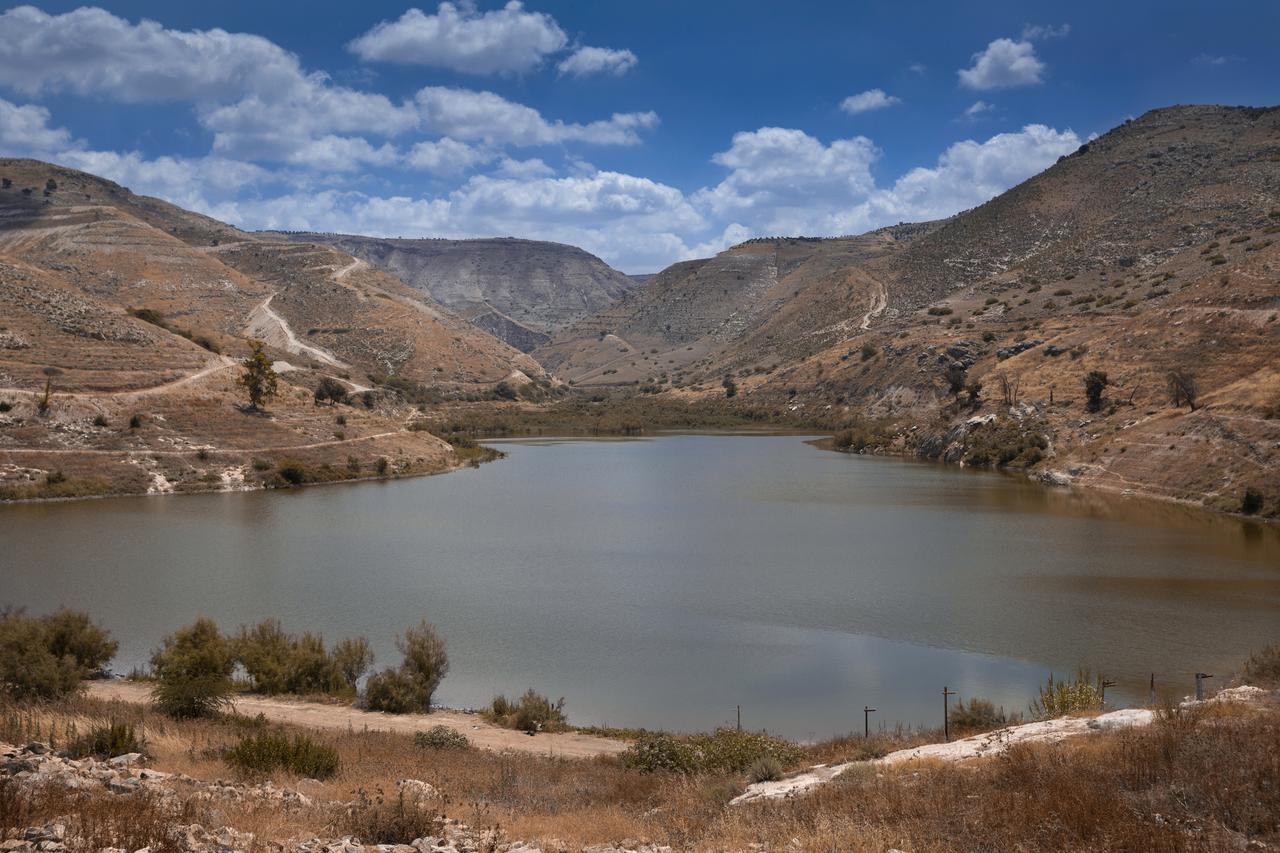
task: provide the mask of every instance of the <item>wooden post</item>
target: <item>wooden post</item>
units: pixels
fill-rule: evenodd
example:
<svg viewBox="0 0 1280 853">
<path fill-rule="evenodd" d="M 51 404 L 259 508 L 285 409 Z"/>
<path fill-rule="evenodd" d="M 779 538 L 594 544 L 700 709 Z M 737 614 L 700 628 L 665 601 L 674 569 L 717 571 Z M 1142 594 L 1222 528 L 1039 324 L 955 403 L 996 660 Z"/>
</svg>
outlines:
<svg viewBox="0 0 1280 853">
<path fill-rule="evenodd" d="M 737 704 L 736 708 L 737 720 L 736 726 L 738 731 L 742 731 L 741 716 L 741 706 Z"/>
<path fill-rule="evenodd" d="M 869 713 L 874 712 L 877 710 L 868 706 L 864 706 L 864 738 L 869 738 Z"/>
<path fill-rule="evenodd" d="M 1100 679 L 1100 707 L 1105 709 L 1105 692 L 1108 687 L 1112 687 L 1116 685 L 1116 682 L 1112 680 Z"/>
<path fill-rule="evenodd" d="M 949 743 L 949 696 L 956 695 L 955 692 L 949 691 L 948 687 L 944 686 L 943 694 L 944 700 L 944 741 Z"/>
<path fill-rule="evenodd" d="M 1149 697 L 1149 705 L 1154 707 L 1156 702 L 1155 679 L 1155 675 L 1153 671 L 1150 676 Z"/>
<path fill-rule="evenodd" d="M 1212 678 L 1213 675 L 1200 672 L 1195 673 L 1196 687 L 1196 701 L 1204 701 L 1204 687 L 1203 683 L 1205 679 Z"/>
</svg>

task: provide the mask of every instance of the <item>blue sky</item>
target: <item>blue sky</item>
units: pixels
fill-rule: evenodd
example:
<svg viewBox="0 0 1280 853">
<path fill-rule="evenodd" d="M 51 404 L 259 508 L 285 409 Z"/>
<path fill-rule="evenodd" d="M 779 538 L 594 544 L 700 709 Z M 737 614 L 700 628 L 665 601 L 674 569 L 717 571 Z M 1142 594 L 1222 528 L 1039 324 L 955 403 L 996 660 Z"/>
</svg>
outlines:
<svg viewBox="0 0 1280 853">
<path fill-rule="evenodd" d="M 1089 137 L 1149 109 L 1176 103 L 1280 104 L 1280 3 L 1042 3 L 496 2 L 410 5 L 373 1 L 357 4 L 290 2 L 34 4 L 0 14 L 0 153 L 53 159 L 241 225 L 409 236 L 527 236 L 579 244 L 627 272 L 649 272 L 678 259 L 706 255 L 754 234 L 854 234 L 897 221 L 937 218 L 975 205 L 1049 165 Z"/>
</svg>

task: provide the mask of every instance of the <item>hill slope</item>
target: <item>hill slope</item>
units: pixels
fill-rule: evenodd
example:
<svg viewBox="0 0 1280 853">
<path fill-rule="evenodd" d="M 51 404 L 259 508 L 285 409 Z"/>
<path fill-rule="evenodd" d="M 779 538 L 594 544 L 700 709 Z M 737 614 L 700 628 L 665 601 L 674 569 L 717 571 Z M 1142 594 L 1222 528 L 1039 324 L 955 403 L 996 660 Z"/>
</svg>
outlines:
<svg viewBox="0 0 1280 853">
<path fill-rule="evenodd" d="M 870 414 L 898 419 L 901 445 L 977 465 L 988 458 L 973 448 L 1001 436 L 1043 436 L 1045 460 L 1033 466 L 1046 476 L 1236 508 L 1246 487 L 1261 489 L 1269 513 L 1280 507 L 1280 110 L 1197 106 L 1154 110 L 1099 137 L 1044 172 L 981 206 L 942 222 L 890 228 L 853 238 L 756 240 L 706 260 L 674 264 L 625 300 L 567 330 L 534 353 L 546 366 L 579 385 L 641 384 L 683 395 L 721 394 L 721 379 L 731 374 L 746 402 L 846 417 Z M 1173 405 L 1169 385 L 1173 370 L 1190 377 L 1198 390 L 1197 408 Z M 1083 378 L 1097 369 L 1109 378 L 1098 411 L 1087 411 Z M 952 393 L 953 377 L 961 385 L 982 384 L 972 404 Z M 998 426 L 969 424 L 995 416 Z"/>
<path fill-rule="evenodd" d="M 311 391 L 326 374 L 354 392 L 367 391 L 387 379 L 474 391 L 491 387 L 517 370 L 539 378 L 541 371 L 531 359 L 447 312 L 394 278 L 330 247 L 265 240 L 84 173 L 31 160 L 0 160 L 0 403 L 0 487 L 23 485 L 22 494 L 45 488 L 48 472 L 100 479 L 93 490 L 130 491 L 260 478 L 244 466 L 250 450 L 275 458 L 287 453 L 318 463 L 339 451 L 355 471 L 386 454 L 405 458 L 403 467 L 446 465 L 454 453 L 430 434 L 406 434 L 392 395 L 378 391 L 336 431 L 333 413 L 312 406 Z M 243 393 L 235 387 L 236 361 L 248 352 L 248 339 L 264 340 L 284 381 L 268 415 L 243 409 Z M 198 464 L 183 452 L 203 454 Z"/>
<path fill-rule="evenodd" d="M 460 240 L 428 239 L 390 239 L 334 234 L 288 233 L 288 239 L 334 246 L 395 276 L 453 312 L 524 352 L 546 342 L 551 334 L 584 317 L 604 309 L 633 288 L 636 282 L 581 249 L 563 244 L 508 238 Z"/>
</svg>

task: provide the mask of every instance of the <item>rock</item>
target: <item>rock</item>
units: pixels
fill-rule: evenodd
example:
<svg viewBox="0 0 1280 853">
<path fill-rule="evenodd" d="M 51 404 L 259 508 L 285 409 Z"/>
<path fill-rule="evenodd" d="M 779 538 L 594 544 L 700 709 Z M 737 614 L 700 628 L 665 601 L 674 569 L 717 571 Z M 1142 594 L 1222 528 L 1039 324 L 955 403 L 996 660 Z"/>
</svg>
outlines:
<svg viewBox="0 0 1280 853">
<path fill-rule="evenodd" d="M 110 758 L 108 762 L 109 766 L 122 768 L 131 766 L 142 761 L 143 757 L 140 753 L 132 752 Z"/>
<path fill-rule="evenodd" d="M 429 783 L 415 779 L 404 779 L 397 782 L 397 788 L 406 796 L 416 800 L 435 799 L 440 797 L 440 791 Z"/>
<path fill-rule="evenodd" d="M 1043 340 L 1037 339 L 1037 340 L 1021 342 L 998 350 L 996 354 L 998 360 L 1004 360 L 1043 344 Z"/>
</svg>

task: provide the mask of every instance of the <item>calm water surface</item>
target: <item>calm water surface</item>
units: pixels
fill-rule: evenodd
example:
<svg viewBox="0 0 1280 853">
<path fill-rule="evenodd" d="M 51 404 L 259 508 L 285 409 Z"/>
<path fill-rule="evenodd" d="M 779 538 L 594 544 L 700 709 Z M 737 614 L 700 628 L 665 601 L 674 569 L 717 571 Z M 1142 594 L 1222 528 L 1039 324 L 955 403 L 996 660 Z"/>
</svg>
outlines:
<svg viewBox="0 0 1280 853">
<path fill-rule="evenodd" d="M 503 443 L 508 460 L 445 476 L 280 492 L 127 499 L 0 508 L 0 601 L 43 612 L 61 605 L 87 609 L 122 641 L 117 670 L 141 663 L 164 634 L 204 613 L 230 627 L 278 615 L 289 629 L 369 636 L 382 664 L 393 663 L 395 632 L 423 617 L 442 628 L 453 665 L 438 698 L 451 706 L 479 706 L 499 691 L 562 694 L 574 722 L 700 730 L 730 721 L 740 703 L 745 724 L 804 738 L 860 728 L 863 704 L 878 708 L 877 720 L 937 724 L 943 685 L 1021 710 L 1047 674 L 1086 665 L 1120 681 L 1119 698 L 1142 699 L 1152 671 L 1162 685 L 1189 692 L 1196 669 L 1223 675 L 1254 647 L 1280 639 L 1280 530 L 1163 505 L 1043 488 L 1020 479 L 819 451 L 793 436 L 684 435 L 632 441 L 553 440 Z"/>
</svg>

